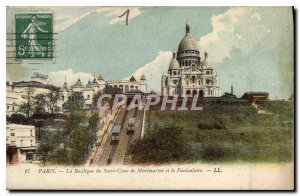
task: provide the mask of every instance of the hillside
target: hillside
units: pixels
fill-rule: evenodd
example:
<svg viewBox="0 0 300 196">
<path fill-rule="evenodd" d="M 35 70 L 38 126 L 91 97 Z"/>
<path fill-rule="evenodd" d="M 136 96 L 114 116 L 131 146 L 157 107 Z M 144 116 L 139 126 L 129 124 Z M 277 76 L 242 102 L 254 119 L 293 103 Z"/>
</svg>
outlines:
<svg viewBox="0 0 300 196">
<path fill-rule="evenodd" d="M 250 162 L 276 162 L 291 161 L 293 158 L 294 145 L 293 141 L 294 131 L 294 102 L 276 101 L 268 101 L 257 105 L 257 109 L 252 105 L 210 105 L 204 106 L 204 111 L 148 111 L 146 121 L 146 138 L 162 132 L 156 130 L 171 127 L 180 129 L 186 152 L 181 158 L 177 159 L 184 162 L 205 161 L 216 162 L 220 161 L 229 162 L 243 161 Z M 258 114 L 258 109 L 266 111 L 269 114 Z"/>
</svg>

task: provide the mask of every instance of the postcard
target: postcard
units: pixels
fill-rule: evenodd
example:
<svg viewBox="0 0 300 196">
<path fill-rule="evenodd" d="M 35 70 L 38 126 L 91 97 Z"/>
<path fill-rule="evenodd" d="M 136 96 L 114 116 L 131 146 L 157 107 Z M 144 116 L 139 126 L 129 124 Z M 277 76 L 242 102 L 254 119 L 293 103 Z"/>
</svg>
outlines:
<svg viewBox="0 0 300 196">
<path fill-rule="evenodd" d="M 7 7 L 6 22 L 6 165 L 7 189 L 12 190 L 294 190 L 295 117 L 294 88 L 294 7 Z"/>
</svg>

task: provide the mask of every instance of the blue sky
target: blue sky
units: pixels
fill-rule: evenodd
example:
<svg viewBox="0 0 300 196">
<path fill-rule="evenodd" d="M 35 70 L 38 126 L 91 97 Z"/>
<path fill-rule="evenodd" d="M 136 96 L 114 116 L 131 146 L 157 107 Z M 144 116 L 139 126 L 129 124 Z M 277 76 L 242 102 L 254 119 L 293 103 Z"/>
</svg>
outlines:
<svg viewBox="0 0 300 196">
<path fill-rule="evenodd" d="M 64 7 L 62 8 L 51 8 L 55 15 L 55 28 L 57 32 L 56 53 L 57 58 L 55 63 L 44 61 L 38 65 L 24 63 L 16 65 L 11 64 L 7 65 L 7 80 L 28 80 L 31 73 L 38 70 L 43 73 L 49 74 L 51 82 L 57 85 L 61 85 L 63 80 L 65 74 L 70 84 L 79 77 L 84 81 L 101 73 L 106 80 L 120 79 L 133 75 L 138 77 L 142 72 L 147 75 L 150 88 L 160 90 L 160 77 L 162 72 L 166 72 L 171 58 L 171 51 L 177 51 L 178 45 L 185 33 L 185 22 L 189 20 L 193 37 L 198 42 L 201 55 L 207 50 L 219 76 L 222 92 L 229 91 L 230 85 L 234 85 L 235 92 L 239 97 L 246 91 L 268 91 L 274 97 L 287 98 L 293 93 L 293 25 L 291 8 L 219 7 L 198 7 L 130 8 L 129 25 L 125 25 L 125 17 L 117 18 L 128 8 L 102 8 L 88 7 L 76 9 Z M 17 10 L 7 9 L 7 29 L 10 30 L 12 12 Z"/>
</svg>

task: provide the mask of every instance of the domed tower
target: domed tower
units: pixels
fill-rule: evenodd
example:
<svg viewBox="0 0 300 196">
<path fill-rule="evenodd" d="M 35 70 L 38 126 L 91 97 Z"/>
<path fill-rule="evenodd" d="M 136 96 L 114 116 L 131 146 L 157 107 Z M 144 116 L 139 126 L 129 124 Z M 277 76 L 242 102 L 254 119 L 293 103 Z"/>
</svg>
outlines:
<svg viewBox="0 0 300 196">
<path fill-rule="evenodd" d="M 190 26 L 189 22 L 187 22 L 186 27 L 186 34 L 184 38 L 181 41 L 178 47 L 177 58 L 178 61 L 180 65 L 180 67 L 187 68 L 195 66 L 196 67 L 200 67 L 200 63 L 201 59 L 200 56 L 200 52 L 198 46 L 196 42 L 193 38 L 190 32 L 191 27 Z"/>
<path fill-rule="evenodd" d="M 169 67 L 168 71 L 169 77 L 168 77 L 166 82 L 168 87 L 167 90 L 168 95 L 173 96 L 178 95 L 180 91 L 179 82 L 180 84 L 180 79 L 181 69 L 180 65 L 176 58 L 176 54 L 177 53 L 173 52 L 173 56 L 171 61 Z"/>
</svg>

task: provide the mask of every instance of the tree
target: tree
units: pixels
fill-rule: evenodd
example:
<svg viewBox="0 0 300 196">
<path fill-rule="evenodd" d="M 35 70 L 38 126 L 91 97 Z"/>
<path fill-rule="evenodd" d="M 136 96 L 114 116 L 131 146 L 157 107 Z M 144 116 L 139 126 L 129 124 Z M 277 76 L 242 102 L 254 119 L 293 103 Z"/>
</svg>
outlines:
<svg viewBox="0 0 300 196">
<path fill-rule="evenodd" d="M 25 101 L 20 104 L 19 107 L 19 111 L 22 113 L 26 114 L 27 119 L 29 117 L 30 117 L 33 111 L 33 95 L 35 91 L 34 89 L 30 87 L 25 89 L 25 94 L 24 94 L 21 96 Z"/>
<path fill-rule="evenodd" d="M 57 107 L 57 101 L 59 100 L 60 96 L 60 92 L 56 90 L 52 89 L 49 93 L 46 94 L 47 100 L 47 102 L 46 102 L 49 112 L 52 114 L 56 111 Z"/>
<path fill-rule="evenodd" d="M 33 112 L 35 114 L 45 114 L 46 112 L 47 99 L 46 95 L 42 94 L 38 94 L 34 97 L 33 102 L 33 107 L 34 105 Z"/>
<path fill-rule="evenodd" d="M 24 115 L 15 113 L 11 115 L 10 120 L 12 123 L 20 124 L 24 124 L 28 123 L 28 121 Z"/>
<path fill-rule="evenodd" d="M 106 100 L 110 102 L 108 103 L 112 106 L 114 98 L 116 94 L 121 94 L 123 93 L 122 89 L 118 88 L 119 87 L 115 87 L 109 86 L 107 85 L 103 90 L 102 92 L 100 91 L 95 94 L 93 98 L 93 105 L 96 106 L 97 106 L 97 102 L 99 98 L 102 94 L 107 94 L 112 95 L 112 97 L 109 101 L 108 99 Z"/>
</svg>

